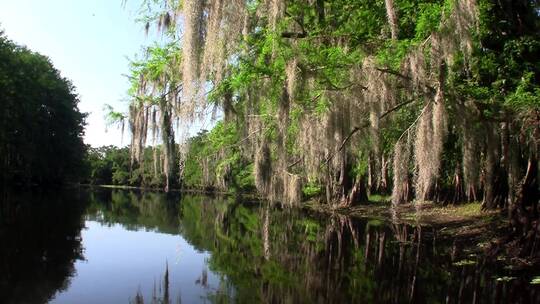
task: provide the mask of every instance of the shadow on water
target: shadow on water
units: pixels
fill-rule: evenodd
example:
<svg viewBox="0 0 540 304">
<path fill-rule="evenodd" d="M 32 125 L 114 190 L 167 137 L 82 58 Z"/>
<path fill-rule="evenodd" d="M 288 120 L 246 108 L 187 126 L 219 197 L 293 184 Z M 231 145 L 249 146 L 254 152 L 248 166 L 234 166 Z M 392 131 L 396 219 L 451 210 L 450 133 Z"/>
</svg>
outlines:
<svg viewBox="0 0 540 304">
<path fill-rule="evenodd" d="M 67 288 L 69 284 L 69 278 L 75 275 L 74 262 L 78 259 L 83 259 L 80 233 L 84 225 L 83 215 L 85 207 L 80 202 L 79 192 L 67 191 L 62 193 L 2 193 L 0 199 L 0 298 L 2 303 L 46 303 L 57 291 Z"/>
<path fill-rule="evenodd" d="M 215 303 L 504 303 L 540 303 L 540 292 L 537 285 L 530 285 L 531 277 L 540 273 L 522 273 L 488 263 L 450 239 L 441 239 L 433 227 L 397 224 L 381 219 L 354 219 L 345 216 L 316 214 L 297 209 L 284 209 L 266 204 L 237 201 L 231 198 L 215 198 L 187 195 L 182 197 L 157 193 L 117 190 L 90 191 L 85 198 L 87 204 L 84 219 L 111 226 L 119 224 L 130 231 L 149 231 L 179 235 L 198 251 L 210 253 L 200 274 L 186 285 L 181 285 L 175 276 L 174 266 L 164 260 L 165 270 L 161 278 L 154 281 L 152 294 L 143 295 L 142 289 L 147 290 L 153 286 L 143 286 L 124 297 L 132 303 L 181 303 L 184 295 L 180 292 L 199 285 L 204 291 L 198 302 Z M 84 226 L 83 210 L 80 204 L 65 204 L 66 197 L 41 202 L 18 200 L 16 206 L 2 205 L 1 241 L 7 250 L 2 250 L 2 294 L 10 303 L 23 302 L 35 303 L 46 302 L 56 291 L 67 287 L 68 278 L 74 274 L 73 261 L 81 257 L 80 229 Z M 210 283 L 209 276 L 218 277 L 218 283 Z M 63 218 L 49 228 L 50 220 Z"/>
</svg>

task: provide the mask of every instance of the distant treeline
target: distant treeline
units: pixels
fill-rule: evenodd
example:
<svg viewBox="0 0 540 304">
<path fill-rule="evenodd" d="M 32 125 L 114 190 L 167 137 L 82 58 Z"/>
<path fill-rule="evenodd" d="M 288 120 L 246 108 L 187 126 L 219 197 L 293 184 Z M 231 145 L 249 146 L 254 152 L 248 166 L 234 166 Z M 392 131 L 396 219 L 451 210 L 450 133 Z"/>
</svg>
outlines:
<svg viewBox="0 0 540 304">
<path fill-rule="evenodd" d="M 131 162 L 131 155 L 129 146 L 121 148 L 114 146 L 103 146 L 98 148 L 90 147 L 87 148 L 87 155 L 85 165 L 87 174 L 81 182 L 96 185 L 115 185 L 130 186 L 150 188 L 163 188 L 165 184 L 165 179 L 162 168 L 162 162 L 158 159 L 154 162 L 154 153 L 160 153 L 160 146 L 144 148 L 144 161 L 142 166 L 133 166 Z M 179 183 L 176 177 L 172 186 L 178 187 Z"/>
<path fill-rule="evenodd" d="M 170 181 L 170 187 L 175 189 L 208 190 L 216 190 L 230 192 L 256 192 L 255 181 L 252 172 L 253 168 L 252 164 L 242 163 L 239 155 L 233 156 L 229 163 L 222 164 L 216 161 L 213 157 L 219 150 L 222 141 L 230 141 L 234 138 L 227 139 L 223 133 L 223 123 L 218 123 L 216 127 L 210 132 L 203 130 L 196 135 L 188 139 L 185 152 L 176 154 L 174 159 L 175 169 L 170 171 L 174 173 Z M 166 185 L 165 159 L 162 155 L 162 145 L 148 146 L 143 149 L 141 161 L 137 163 L 132 160 L 131 148 L 129 146 L 121 148 L 114 146 L 88 147 L 85 165 L 87 174 L 82 183 L 98 185 L 113 185 L 163 189 Z M 185 150 L 177 144 L 174 150 L 179 151 Z"/>
</svg>

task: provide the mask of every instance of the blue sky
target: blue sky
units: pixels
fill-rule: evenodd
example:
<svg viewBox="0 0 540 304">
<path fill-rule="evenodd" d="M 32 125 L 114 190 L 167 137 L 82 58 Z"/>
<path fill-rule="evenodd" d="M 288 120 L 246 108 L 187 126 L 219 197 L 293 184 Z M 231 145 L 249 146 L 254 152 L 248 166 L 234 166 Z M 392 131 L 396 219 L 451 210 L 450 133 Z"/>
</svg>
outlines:
<svg viewBox="0 0 540 304">
<path fill-rule="evenodd" d="M 142 25 L 135 22 L 138 6 L 141 0 L 128 0 L 126 7 L 122 6 L 121 0 L 1 0 L 0 4 L 0 27 L 4 30 L 7 37 L 17 43 L 49 57 L 64 77 L 71 79 L 76 87 L 81 100 L 79 108 L 88 114 L 85 142 L 94 146 L 113 144 L 120 145 L 121 141 L 120 131 L 113 127 L 106 132 L 104 118 L 103 105 L 107 103 L 122 111 L 126 107 L 124 100 L 129 83 L 123 75 L 128 72 L 128 61 L 125 56 L 132 58 L 140 51 L 141 46 L 151 44 L 151 39 L 146 37 Z M 124 144 L 128 141 L 124 137 Z"/>
</svg>

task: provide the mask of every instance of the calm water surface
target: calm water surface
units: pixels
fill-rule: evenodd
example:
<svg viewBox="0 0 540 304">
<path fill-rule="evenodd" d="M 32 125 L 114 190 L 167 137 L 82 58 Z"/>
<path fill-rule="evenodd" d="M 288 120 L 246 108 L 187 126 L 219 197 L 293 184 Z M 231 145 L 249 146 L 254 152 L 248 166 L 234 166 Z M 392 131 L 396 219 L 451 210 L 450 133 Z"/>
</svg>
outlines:
<svg viewBox="0 0 540 304">
<path fill-rule="evenodd" d="M 0 303 L 305 303 L 540 303 L 540 290 L 529 282 L 536 271 L 521 272 L 488 263 L 465 249 L 465 245 L 450 239 L 440 239 L 436 229 L 427 226 L 395 224 L 383 219 L 353 219 L 343 216 L 318 215 L 297 209 L 283 209 L 263 203 L 237 201 L 233 198 L 198 196 L 101 189 L 36 193 L 3 194 L 0 211 Z"/>
</svg>

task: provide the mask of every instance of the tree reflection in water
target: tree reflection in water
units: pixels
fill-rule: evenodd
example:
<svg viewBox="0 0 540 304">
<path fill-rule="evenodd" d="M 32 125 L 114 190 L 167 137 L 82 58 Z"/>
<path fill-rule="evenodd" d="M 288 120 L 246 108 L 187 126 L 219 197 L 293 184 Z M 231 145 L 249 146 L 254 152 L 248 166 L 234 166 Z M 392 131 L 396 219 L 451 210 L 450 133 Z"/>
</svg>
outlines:
<svg viewBox="0 0 540 304">
<path fill-rule="evenodd" d="M 354 219 L 343 215 L 325 215 L 263 203 L 236 200 L 232 198 L 166 194 L 135 191 L 107 190 L 103 191 L 91 191 L 87 198 L 86 220 L 97 221 L 105 225 L 121 224 L 125 228 L 137 231 L 141 229 L 180 235 L 197 250 L 211 253 L 199 276 L 185 286 L 178 286 L 174 277 L 170 277 L 170 266 L 165 260 L 165 272 L 155 285 L 151 298 L 145 299 L 140 289 L 125 297 L 133 303 L 180 303 L 181 296 L 171 292 L 201 286 L 206 294 L 200 301 L 214 303 L 408 303 L 540 303 L 540 293 L 537 287 L 528 283 L 532 274 L 513 271 L 470 255 L 459 242 L 438 236 L 437 229 L 427 226 L 402 224 L 395 220 L 379 218 Z M 73 262 L 82 257 L 81 250 L 80 230 L 84 225 L 84 205 L 65 203 L 80 200 L 57 196 L 56 200 L 18 197 L 16 204 L 2 203 L 0 267 L 0 290 L 7 303 L 46 303 L 57 291 L 67 287 L 68 278 L 73 275 Z M 211 272 L 220 282 L 212 286 L 208 279 Z M 152 286 L 141 286 L 145 291 Z"/>
<path fill-rule="evenodd" d="M 301 302 L 324 303 L 365 302 L 401 303 L 405 302 L 426 303 L 491 303 L 497 301 L 519 303 L 539 302 L 540 294 L 526 276 L 509 282 L 497 281 L 497 275 L 513 275 L 506 270 L 476 257 L 469 257 L 467 252 L 456 248 L 456 244 L 450 239 L 437 239 L 436 228 L 418 225 L 414 226 L 378 219 L 353 219 L 340 215 L 327 216 L 311 214 L 295 209 L 283 209 L 279 207 L 197 197 L 183 197 L 181 207 L 180 233 L 197 247 L 212 252 L 209 262 L 211 270 L 223 275 L 225 282 L 235 293 L 228 296 L 236 302 L 294 303 Z M 458 260 L 465 258 L 475 260 L 469 265 L 459 265 Z"/>
<path fill-rule="evenodd" d="M 68 287 L 70 277 L 74 276 L 74 260 L 83 259 L 80 233 L 84 225 L 84 206 L 80 201 L 79 193 L 75 191 L 65 191 L 60 193 L 19 193 L 5 192 L 0 194 L 0 295 L 2 303 L 46 303 L 53 297 L 57 290 L 62 290 Z"/>
</svg>

